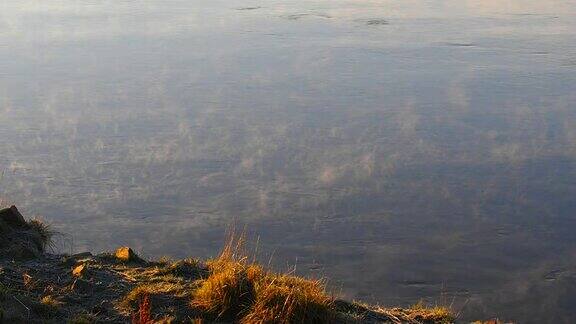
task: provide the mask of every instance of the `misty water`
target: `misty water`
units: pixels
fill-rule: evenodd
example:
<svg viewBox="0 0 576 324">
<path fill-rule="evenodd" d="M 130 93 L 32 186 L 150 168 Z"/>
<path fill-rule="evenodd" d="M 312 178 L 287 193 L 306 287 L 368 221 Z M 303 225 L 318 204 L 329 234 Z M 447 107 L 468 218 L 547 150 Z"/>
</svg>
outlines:
<svg viewBox="0 0 576 324">
<path fill-rule="evenodd" d="M 496 317 L 524 322 L 576 322 L 576 3 L 566 0 L 450 0 L 446 1 L 336 0 L 267 1 L 209 0 L 81 1 L 1 0 L 0 11 L 0 198 L 18 205 L 25 215 L 38 215 L 63 234 L 58 248 L 65 252 L 102 251 L 129 244 L 145 257 L 208 257 L 217 254 L 228 226 L 245 227 L 261 258 L 279 270 L 295 267 L 298 274 L 329 278 L 329 288 L 340 296 L 388 305 L 411 305 L 419 300 L 453 306 L 463 320 Z"/>
</svg>

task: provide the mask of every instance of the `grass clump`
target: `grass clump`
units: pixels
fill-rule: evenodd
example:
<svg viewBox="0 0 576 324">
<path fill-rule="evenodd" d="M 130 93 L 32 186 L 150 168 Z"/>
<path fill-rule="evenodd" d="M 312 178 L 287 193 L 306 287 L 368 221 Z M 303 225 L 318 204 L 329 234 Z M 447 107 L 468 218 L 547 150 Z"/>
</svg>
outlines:
<svg viewBox="0 0 576 324">
<path fill-rule="evenodd" d="M 432 306 L 434 307 L 427 306 L 423 303 L 419 302 L 408 309 L 410 314 L 410 316 L 413 320 L 424 323 L 453 323 L 455 319 L 453 314 L 451 310 L 447 307 L 441 306 Z"/>
<path fill-rule="evenodd" d="M 237 239 L 230 238 L 219 256 L 204 263 L 192 258 L 176 261 L 164 260 L 153 262 L 140 259 L 129 247 L 121 248 L 128 262 L 122 261 L 114 254 L 101 254 L 94 256 L 90 253 L 59 256 L 42 253 L 49 245 L 52 232 L 40 221 L 26 221 L 15 207 L 0 210 L 0 323 L 71 323 L 122 322 L 147 323 L 154 322 L 171 323 L 192 322 L 196 323 L 211 322 L 248 324 L 333 323 L 408 323 L 412 324 L 435 323 L 453 323 L 454 317 L 447 307 L 427 307 L 420 303 L 410 308 L 384 308 L 337 300 L 327 293 L 324 280 L 312 280 L 285 273 L 275 273 L 248 259 L 245 252 L 243 236 Z M 91 271 L 76 271 L 82 278 L 75 276 L 73 269 L 89 265 Z M 20 256 L 44 256 L 35 260 L 18 260 L 18 252 Z"/>
<path fill-rule="evenodd" d="M 127 309 L 130 308 L 133 304 L 137 302 L 144 296 L 161 296 L 165 295 L 177 297 L 186 296 L 187 292 L 184 287 L 180 283 L 175 281 L 161 280 L 157 280 L 138 285 L 127 294 L 120 305 Z"/>
<path fill-rule="evenodd" d="M 325 286 L 322 280 L 310 280 L 290 275 L 266 273 L 257 283 L 256 292 L 256 299 L 254 304 L 247 315 L 240 321 L 243 323 L 277 323 L 281 324 L 298 323 L 329 323 L 332 317 L 332 298 L 327 295 L 325 291 Z"/>
<path fill-rule="evenodd" d="M 290 275 L 273 273 L 265 270 L 259 265 L 253 262 L 248 262 L 248 258 L 242 252 L 243 238 L 236 240 L 230 238 L 219 258 L 208 261 L 209 276 L 201 282 L 199 288 L 195 291 L 192 304 L 214 319 L 236 321 L 243 323 L 329 323 L 332 312 L 332 298 L 327 295 L 324 283 L 319 280 L 310 280 Z"/>
<path fill-rule="evenodd" d="M 455 319 L 454 313 L 450 309 L 449 307 L 441 306 L 428 306 L 421 302 L 420 302 L 408 308 L 379 308 L 381 307 L 372 308 L 371 311 L 385 315 L 395 321 L 393 322 L 404 323 L 433 324 L 447 324 L 454 323 Z M 370 307 L 362 306 L 368 309 L 372 307 Z"/>
<path fill-rule="evenodd" d="M 255 284 L 262 275 L 262 269 L 257 265 L 249 265 L 243 260 L 236 260 L 226 255 L 222 254 L 219 258 L 208 263 L 210 274 L 206 279 L 202 281 L 200 286 L 194 293 L 192 305 L 200 309 L 211 317 L 224 320 L 232 320 L 240 318 L 245 315 L 253 304 L 256 298 L 256 289 Z"/>
</svg>

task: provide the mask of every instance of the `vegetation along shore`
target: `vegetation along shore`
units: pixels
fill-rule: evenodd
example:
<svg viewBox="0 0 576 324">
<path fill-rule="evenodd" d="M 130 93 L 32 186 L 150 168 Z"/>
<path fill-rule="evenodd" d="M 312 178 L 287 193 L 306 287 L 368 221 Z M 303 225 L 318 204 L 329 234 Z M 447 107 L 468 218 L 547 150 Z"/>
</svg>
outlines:
<svg viewBox="0 0 576 324">
<path fill-rule="evenodd" d="M 53 234 L 47 226 L 36 220 L 25 220 L 16 207 L 0 209 L 0 323 L 234 323 L 451 323 L 455 321 L 453 313 L 447 307 L 426 307 L 420 304 L 409 308 L 388 308 L 341 300 L 328 293 L 323 280 L 306 278 L 284 273 L 276 273 L 249 259 L 243 251 L 243 239 L 231 237 L 218 257 L 203 261 L 195 259 L 149 261 L 141 258 L 129 247 L 120 247 L 113 253 L 93 254 L 89 252 L 70 255 L 47 253 Z"/>
</svg>

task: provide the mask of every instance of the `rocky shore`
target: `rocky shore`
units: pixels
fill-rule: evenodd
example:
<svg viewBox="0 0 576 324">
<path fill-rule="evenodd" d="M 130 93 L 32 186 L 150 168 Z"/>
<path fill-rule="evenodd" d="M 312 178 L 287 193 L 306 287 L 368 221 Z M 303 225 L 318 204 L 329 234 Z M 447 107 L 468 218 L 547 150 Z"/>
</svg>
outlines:
<svg viewBox="0 0 576 324">
<path fill-rule="evenodd" d="M 195 259 L 150 261 L 142 259 L 128 247 L 120 247 L 113 253 L 94 254 L 87 252 L 71 255 L 45 253 L 46 248 L 50 243 L 51 233 L 47 226 L 36 220 L 26 221 L 15 206 L 0 210 L 0 323 L 250 323 L 453 323 L 455 317 L 444 307 L 426 307 L 419 305 L 409 308 L 386 308 L 339 300 L 326 292 L 324 282 L 269 271 L 238 253 L 239 242 L 232 239 L 217 258 L 204 261 Z"/>
</svg>

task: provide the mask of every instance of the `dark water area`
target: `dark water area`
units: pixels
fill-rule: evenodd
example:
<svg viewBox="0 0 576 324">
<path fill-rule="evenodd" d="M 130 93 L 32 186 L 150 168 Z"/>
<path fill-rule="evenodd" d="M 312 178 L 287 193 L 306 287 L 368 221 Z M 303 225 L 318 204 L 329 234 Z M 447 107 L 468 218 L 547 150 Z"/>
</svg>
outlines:
<svg viewBox="0 0 576 324">
<path fill-rule="evenodd" d="M 346 297 L 389 305 L 408 305 L 420 301 L 452 305 L 464 321 L 495 316 L 524 323 L 576 323 L 576 14 L 576 2 L 559 0 L 375 1 L 370 0 L 236 1 L 191 0 L 181 1 L 40 1 L 4 0 L 0 4 L 0 198 L 16 203 L 26 215 L 39 215 L 66 236 L 60 249 L 102 251 L 128 244 L 147 257 L 215 256 L 230 224 L 246 228 L 262 256 L 279 269 L 296 266 L 297 273 L 327 277 L 332 290 Z"/>
</svg>

